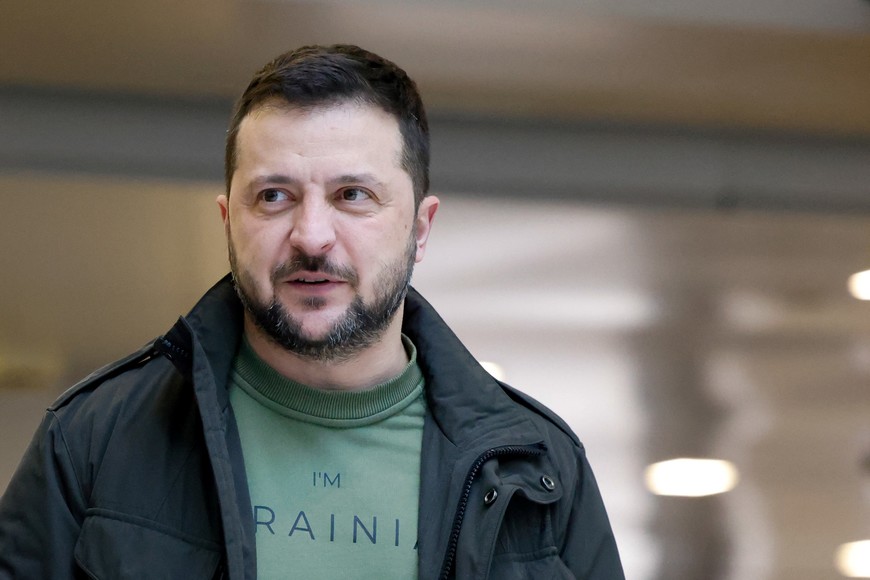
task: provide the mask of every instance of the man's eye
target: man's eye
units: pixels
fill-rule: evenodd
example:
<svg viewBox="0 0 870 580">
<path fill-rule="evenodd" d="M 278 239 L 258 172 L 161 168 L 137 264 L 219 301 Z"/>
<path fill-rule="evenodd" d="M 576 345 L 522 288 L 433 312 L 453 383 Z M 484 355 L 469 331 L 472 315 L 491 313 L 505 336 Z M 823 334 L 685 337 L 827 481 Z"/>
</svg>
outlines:
<svg viewBox="0 0 870 580">
<path fill-rule="evenodd" d="M 364 189 L 355 187 L 352 187 L 341 190 L 341 198 L 345 201 L 358 201 L 366 199 L 370 197 L 370 194 Z"/>
<path fill-rule="evenodd" d="M 280 202 L 289 199 L 288 195 L 283 191 L 276 189 L 269 189 L 261 192 L 261 197 L 265 202 L 270 203 Z"/>
</svg>

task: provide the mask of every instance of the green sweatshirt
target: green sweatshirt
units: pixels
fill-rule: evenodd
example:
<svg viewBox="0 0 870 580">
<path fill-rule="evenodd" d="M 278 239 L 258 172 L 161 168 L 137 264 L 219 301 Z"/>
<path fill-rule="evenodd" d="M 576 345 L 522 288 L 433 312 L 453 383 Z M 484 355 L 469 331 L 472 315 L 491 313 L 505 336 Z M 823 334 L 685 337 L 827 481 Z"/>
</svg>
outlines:
<svg viewBox="0 0 870 580">
<path fill-rule="evenodd" d="M 416 543 L 421 443 L 425 408 L 422 374 L 416 362 L 416 350 L 407 338 L 402 337 L 411 361 L 399 376 L 370 390 L 349 392 L 317 390 L 284 378 L 260 359 L 244 339 L 235 360 L 230 380 L 230 400 L 238 423 L 256 527 L 257 565 L 259 578 L 314 578 L 405 579 L 417 577 Z"/>
</svg>

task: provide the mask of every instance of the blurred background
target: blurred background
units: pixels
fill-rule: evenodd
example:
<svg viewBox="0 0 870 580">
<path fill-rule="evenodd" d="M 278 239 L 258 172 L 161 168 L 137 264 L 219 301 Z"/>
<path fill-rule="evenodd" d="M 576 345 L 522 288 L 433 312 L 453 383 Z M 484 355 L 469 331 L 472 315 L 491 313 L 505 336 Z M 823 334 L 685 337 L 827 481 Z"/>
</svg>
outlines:
<svg viewBox="0 0 870 580">
<path fill-rule="evenodd" d="M 75 380 L 165 331 L 228 268 L 216 197 L 222 190 L 223 138 L 233 101 L 256 69 L 280 52 L 307 43 L 354 42 L 394 60 L 416 79 L 429 108 L 433 143 L 432 186 L 442 200 L 428 254 L 413 280 L 480 360 L 495 363 L 508 381 L 562 413 L 585 443 L 610 512 L 628 578 L 635 580 L 816 580 L 870 576 L 870 557 L 859 552 L 870 535 L 870 304 L 850 295 L 849 276 L 870 268 L 870 0 L 544 0 L 520 3 L 494 0 L 326 1 L 238 0 L 122 2 L 8 2 L 0 19 L 0 402 L 0 490 L 4 489 L 47 404 Z M 678 458 L 717 460 L 724 463 L 661 463 Z"/>
</svg>

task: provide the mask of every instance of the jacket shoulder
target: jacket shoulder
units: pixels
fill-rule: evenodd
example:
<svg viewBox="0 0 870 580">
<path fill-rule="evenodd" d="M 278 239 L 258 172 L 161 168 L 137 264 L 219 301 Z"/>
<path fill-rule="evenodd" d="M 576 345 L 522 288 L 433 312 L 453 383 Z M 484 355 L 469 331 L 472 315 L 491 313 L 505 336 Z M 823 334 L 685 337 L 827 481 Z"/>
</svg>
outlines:
<svg viewBox="0 0 870 580">
<path fill-rule="evenodd" d="M 177 388 L 183 384 L 183 378 L 168 360 L 148 346 L 97 370 L 63 393 L 46 411 L 51 420 L 45 427 L 56 432 L 65 442 L 65 447 L 79 474 L 89 473 L 89 466 L 101 465 L 111 446 L 128 449 L 136 441 L 159 441 L 163 436 L 160 432 L 172 421 L 173 413 L 184 414 L 191 405 L 182 399 L 183 389 Z M 82 482 L 90 481 L 90 476 L 83 475 Z"/>
<path fill-rule="evenodd" d="M 572 443 L 582 449 L 583 445 L 577 436 L 564 420 L 549 408 L 529 395 L 511 386 L 499 381 L 499 384 L 507 395 L 516 403 L 532 412 L 556 428 L 569 438 Z"/>
<path fill-rule="evenodd" d="M 94 371 L 61 394 L 47 410 L 54 412 L 68 405 L 75 399 L 84 393 L 90 392 L 103 383 L 128 371 L 142 366 L 156 356 L 152 342 L 137 351 L 104 366 Z"/>
</svg>

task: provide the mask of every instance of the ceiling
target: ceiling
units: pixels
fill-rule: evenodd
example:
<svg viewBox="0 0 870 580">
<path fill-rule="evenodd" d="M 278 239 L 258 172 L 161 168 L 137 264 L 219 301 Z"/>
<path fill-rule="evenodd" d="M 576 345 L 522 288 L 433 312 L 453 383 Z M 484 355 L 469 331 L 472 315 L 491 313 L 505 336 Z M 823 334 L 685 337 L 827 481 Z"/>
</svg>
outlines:
<svg viewBox="0 0 870 580">
<path fill-rule="evenodd" d="M 17 2 L 5 9 L 0 28 L 0 83 L 184 96 L 235 96 L 252 72 L 275 54 L 304 43 L 352 42 L 394 58 L 418 80 L 430 107 L 480 113 L 542 116 L 740 128 L 757 128 L 867 137 L 870 133 L 870 74 L 870 4 L 867 0 L 735 1 L 550 0 L 531 3 L 432 1 L 314 1 L 222 0 L 127 2 L 82 0 Z"/>
<path fill-rule="evenodd" d="M 839 578 L 831 563 L 837 544 L 870 537 L 870 395 L 870 307 L 845 292 L 847 275 L 870 266 L 870 220 L 867 172 L 870 125 L 870 2 L 863 0 L 659 0 L 557 0 L 517 4 L 495 1 L 325 2 L 237 1 L 128 3 L 87 0 L 74 2 L 17 2 L 0 22 L 0 90 L 35 99 L 27 115 L 4 119 L 0 144 L 0 266 L 6 274 L 0 293 L 0 487 L 4 486 L 44 407 L 69 382 L 159 334 L 227 269 L 222 233 L 214 200 L 222 185 L 207 172 L 178 171 L 171 160 L 194 165 L 221 152 L 207 137 L 184 140 L 184 131 L 220 135 L 229 103 L 257 67 L 276 53 L 303 43 L 354 42 L 391 57 L 416 78 L 435 117 L 460 119 L 435 138 L 436 149 L 473 143 L 441 154 L 447 184 L 427 257 L 414 280 L 478 357 L 505 366 L 507 380 L 560 411 L 585 441 L 614 523 L 629 576 L 641 580 L 820 580 Z M 721 457 L 737 463 L 742 481 L 732 493 L 694 500 L 654 497 L 642 488 L 642 468 L 653 461 L 684 455 Z M 715 196 L 736 184 L 753 193 L 785 189 L 818 201 L 799 211 L 739 211 L 726 204 L 691 204 L 673 191 Z M 671 193 L 676 204 L 613 205 L 617 192 L 645 186 Z M 834 211 L 814 211 L 836 187 L 852 196 Z M 176 116 L 145 136 L 141 120 L 158 118 L 174 100 Z M 159 111 L 152 116 L 128 117 L 136 102 Z M 209 122 L 186 124 L 200 109 L 208 112 Z M 90 113 L 72 101 L 98 103 Z M 82 113 L 64 124 L 64 111 Z"/>
</svg>

